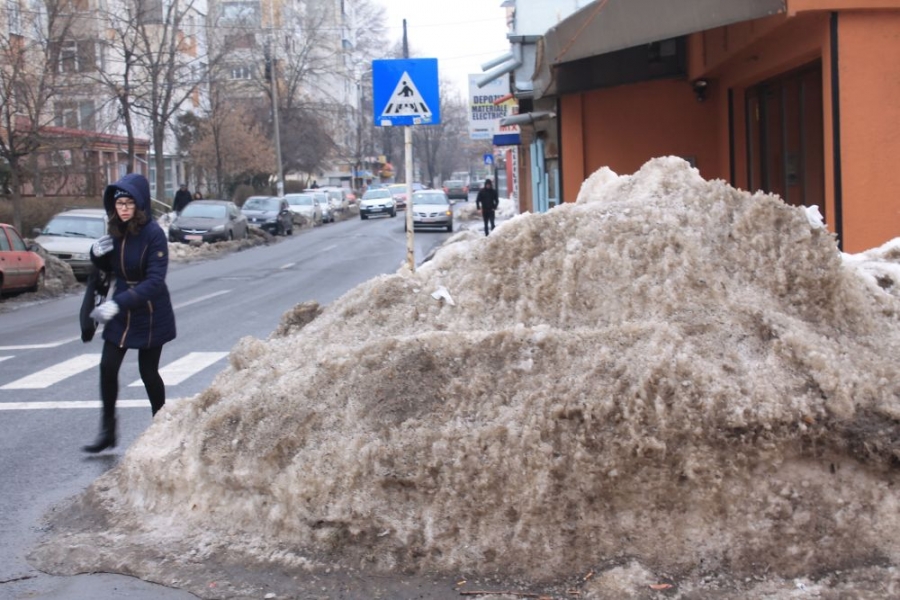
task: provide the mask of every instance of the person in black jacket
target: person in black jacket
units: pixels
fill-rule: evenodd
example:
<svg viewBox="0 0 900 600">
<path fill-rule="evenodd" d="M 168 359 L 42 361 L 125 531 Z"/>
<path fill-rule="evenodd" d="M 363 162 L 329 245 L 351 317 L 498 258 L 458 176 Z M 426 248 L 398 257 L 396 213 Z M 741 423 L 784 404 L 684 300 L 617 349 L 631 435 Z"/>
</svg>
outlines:
<svg viewBox="0 0 900 600">
<path fill-rule="evenodd" d="M 188 188 L 186 183 L 181 183 L 179 189 L 176 193 L 174 198 L 172 207 L 176 214 L 180 214 L 185 207 L 191 202 L 193 198 Z"/>
<path fill-rule="evenodd" d="M 495 227 L 495 212 L 499 205 L 499 200 L 497 192 L 493 187 L 492 180 L 487 178 L 482 188 L 478 193 L 476 199 L 476 208 L 481 210 L 484 222 L 485 233 L 486 237 Z"/>
<path fill-rule="evenodd" d="M 109 216 L 108 227 L 109 234 L 98 239 L 91 247 L 90 255 L 92 263 L 102 271 L 111 272 L 114 279 L 112 297 L 93 310 L 89 316 L 104 325 L 102 337 L 104 342 L 100 363 L 100 384 L 103 407 L 100 433 L 95 442 L 83 447 L 85 452 L 95 453 L 116 445 L 116 409 L 119 370 L 128 349 L 137 349 L 139 373 L 146 389 L 153 416 L 165 405 L 165 386 L 158 370 L 163 346 L 176 337 L 175 315 L 165 280 L 168 266 L 168 246 L 166 234 L 153 218 L 151 212 L 149 183 L 143 175 L 131 173 L 107 187 L 103 197 L 104 206 Z"/>
</svg>

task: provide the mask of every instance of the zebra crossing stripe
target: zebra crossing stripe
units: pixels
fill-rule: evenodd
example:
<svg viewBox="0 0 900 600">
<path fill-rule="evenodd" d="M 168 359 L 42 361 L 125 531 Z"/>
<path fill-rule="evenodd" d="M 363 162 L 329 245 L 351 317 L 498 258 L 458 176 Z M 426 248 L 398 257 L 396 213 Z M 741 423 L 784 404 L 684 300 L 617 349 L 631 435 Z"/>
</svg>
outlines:
<svg viewBox="0 0 900 600">
<path fill-rule="evenodd" d="M 99 365 L 101 354 L 83 354 L 53 366 L 7 384 L 0 386 L 0 390 L 27 389 L 44 389 L 67 378 Z"/>
<path fill-rule="evenodd" d="M 228 352 L 192 352 L 160 369 L 160 374 L 164 382 L 167 386 L 176 385 L 182 382 L 191 376 L 210 366 L 229 354 Z M 127 386 L 134 387 L 143 386 L 142 380 L 138 379 Z"/>
<path fill-rule="evenodd" d="M 55 342 L 40 344 L 16 345 L 0 346 L 0 351 L 30 350 L 33 349 L 45 349 L 58 347 L 65 344 L 79 340 L 80 340 L 80 337 L 73 337 Z"/>
</svg>

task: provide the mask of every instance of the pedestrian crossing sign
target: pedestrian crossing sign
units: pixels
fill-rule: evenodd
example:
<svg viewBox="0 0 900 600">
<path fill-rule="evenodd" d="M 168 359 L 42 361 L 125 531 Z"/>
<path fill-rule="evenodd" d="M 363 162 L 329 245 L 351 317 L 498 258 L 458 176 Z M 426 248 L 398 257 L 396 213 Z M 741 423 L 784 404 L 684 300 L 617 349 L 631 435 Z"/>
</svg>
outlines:
<svg viewBox="0 0 900 600">
<path fill-rule="evenodd" d="M 377 126 L 435 125 L 440 124 L 440 102 L 438 80 L 437 59 L 396 59 L 394 60 L 374 60 L 372 64 L 374 121 Z"/>
</svg>

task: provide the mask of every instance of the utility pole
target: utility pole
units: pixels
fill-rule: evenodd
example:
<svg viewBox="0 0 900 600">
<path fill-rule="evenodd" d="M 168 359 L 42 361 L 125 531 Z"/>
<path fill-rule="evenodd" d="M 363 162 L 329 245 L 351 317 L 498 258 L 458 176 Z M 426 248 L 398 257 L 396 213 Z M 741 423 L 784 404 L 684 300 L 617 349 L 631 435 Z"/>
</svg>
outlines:
<svg viewBox="0 0 900 600">
<path fill-rule="evenodd" d="M 414 229 L 412 213 L 413 208 L 412 185 L 413 155 L 412 157 L 412 128 L 408 124 L 404 129 L 405 167 L 406 189 L 406 198 L 407 198 L 405 214 L 406 221 L 407 245 L 407 260 L 408 266 L 411 272 L 415 272 L 414 239 Z M 408 60 L 409 54 L 406 18 L 403 21 L 403 58 Z"/>
<path fill-rule="evenodd" d="M 269 47 L 270 73 L 272 108 L 274 131 L 275 152 L 277 165 L 277 196 L 281 199 L 284 195 L 284 179 L 280 141 L 280 135 L 276 67 L 276 61 L 277 43 L 275 43 L 274 12 L 274 0 L 269 0 L 270 26 L 270 34 L 268 43 Z"/>
</svg>

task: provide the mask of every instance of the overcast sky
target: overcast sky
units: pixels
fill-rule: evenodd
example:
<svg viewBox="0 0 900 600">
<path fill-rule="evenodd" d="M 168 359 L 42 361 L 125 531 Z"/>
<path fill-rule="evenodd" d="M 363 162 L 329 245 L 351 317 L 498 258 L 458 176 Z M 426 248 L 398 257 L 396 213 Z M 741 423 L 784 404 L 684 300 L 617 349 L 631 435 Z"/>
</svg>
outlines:
<svg viewBox="0 0 900 600">
<path fill-rule="evenodd" d="M 454 0 L 437 2 L 433 0 L 379 0 L 386 10 L 388 32 L 391 46 L 402 39 L 402 19 L 406 19 L 411 56 L 438 59 L 439 76 L 452 82 L 463 96 L 468 94 L 468 73 L 482 73 L 480 65 L 485 62 L 509 51 L 509 44 L 506 38 L 506 9 L 500 7 L 501 0 Z"/>
</svg>

